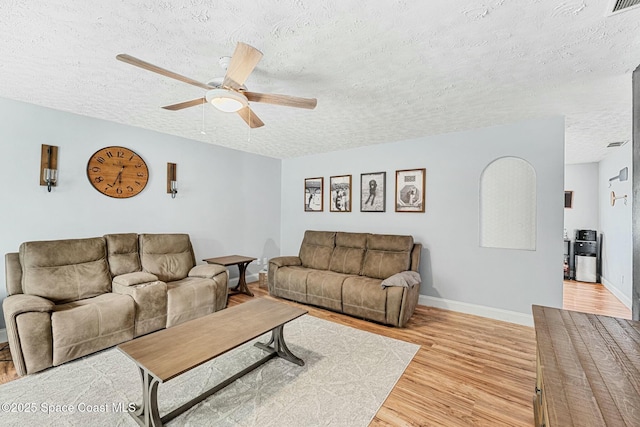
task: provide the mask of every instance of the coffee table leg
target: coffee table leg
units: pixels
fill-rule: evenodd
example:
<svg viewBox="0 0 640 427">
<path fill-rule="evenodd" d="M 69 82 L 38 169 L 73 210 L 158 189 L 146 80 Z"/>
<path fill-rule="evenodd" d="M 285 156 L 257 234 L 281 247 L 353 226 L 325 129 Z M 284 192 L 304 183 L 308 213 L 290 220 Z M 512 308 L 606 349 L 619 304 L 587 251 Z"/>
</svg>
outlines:
<svg viewBox="0 0 640 427">
<path fill-rule="evenodd" d="M 284 338 L 283 331 L 284 325 L 280 325 L 272 330 L 272 335 L 270 341 L 267 343 L 256 343 L 255 346 L 267 351 L 276 352 L 278 356 L 288 361 L 303 367 L 305 362 L 300 358 L 294 355 L 287 347 Z"/>
<path fill-rule="evenodd" d="M 158 427 L 163 425 L 158 411 L 157 400 L 157 391 L 159 380 L 150 374 L 143 368 L 139 366 L 142 382 L 142 390 L 143 398 L 142 405 L 134 412 L 130 414 L 140 426 L 149 427 Z"/>
</svg>

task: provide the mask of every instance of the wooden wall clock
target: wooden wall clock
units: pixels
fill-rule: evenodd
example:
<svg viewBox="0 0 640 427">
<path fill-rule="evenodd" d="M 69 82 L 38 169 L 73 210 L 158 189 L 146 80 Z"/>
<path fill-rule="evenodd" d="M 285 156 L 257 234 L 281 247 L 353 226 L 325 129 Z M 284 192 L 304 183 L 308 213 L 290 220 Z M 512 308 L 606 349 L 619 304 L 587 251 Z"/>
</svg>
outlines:
<svg viewBox="0 0 640 427">
<path fill-rule="evenodd" d="M 127 198 L 132 197 L 140 193 L 145 187 L 149 179 L 148 167 L 142 158 L 132 150 L 121 146 L 109 146 L 96 151 L 90 158 L 87 167 L 87 177 L 94 188 L 101 193 L 107 196 L 117 198 Z"/>
</svg>

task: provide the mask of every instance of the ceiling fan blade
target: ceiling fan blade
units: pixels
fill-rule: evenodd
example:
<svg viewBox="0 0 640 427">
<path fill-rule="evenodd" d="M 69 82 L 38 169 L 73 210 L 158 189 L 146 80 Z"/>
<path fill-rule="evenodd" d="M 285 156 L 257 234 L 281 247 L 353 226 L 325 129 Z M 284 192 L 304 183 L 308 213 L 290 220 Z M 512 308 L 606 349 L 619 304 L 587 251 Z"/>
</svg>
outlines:
<svg viewBox="0 0 640 427">
<path fill-rule="evenodd" d="M 223 86 L 238 90 L 242 86 L 250 74 L 261 59 L 263 55 L 259 50 L 247 44 L 240 42 L 239 41 L 230 61 L 223 83 Z"/>
<path fill-rule="evenodd" d="M 209 85 L 192 79 L 162 68 L 139 59 L 126 54 L 120 54 L 115 57 L 121 61 L 162 75 L 171 78 L 205 89 L 212 89 L 215 88 Z"/>
<path fill-rule="evenodd" d="M 274 94 L 267 94 L 243 91 L 242 94 L 246 96 L 249 101 L 265 103 L 300 108 L 313 109 L 317 106 L 317 99 L 313 98 L 305 98 Z"/>
<path fill-rule="evenodd" d="M 256 116 L 255 112 L 248 107 L 244 107 L 237 112 L 248 125 L 252 128 L 256 128 L 264 126 L 264 124 L 259 117 Z"/>
<path fill-rule="evenodd" d="M 176 104 L 161 107 L 164 109 L 172 111 L 175 111 L 203 104 L 207 102 L 205 98 L 203 97 L 204 98 L 200 98 Z"/>
</svg>

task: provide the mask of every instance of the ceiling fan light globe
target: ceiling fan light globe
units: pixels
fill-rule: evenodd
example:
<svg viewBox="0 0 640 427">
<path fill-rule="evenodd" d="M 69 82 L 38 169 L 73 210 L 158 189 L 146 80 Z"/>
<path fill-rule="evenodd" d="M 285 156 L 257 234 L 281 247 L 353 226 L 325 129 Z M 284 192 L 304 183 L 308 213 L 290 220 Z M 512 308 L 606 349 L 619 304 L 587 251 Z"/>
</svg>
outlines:
<svg viewBox="0 0 640 427">
<path fill-rule="evenodd" d="M 248 99 L 243 95 L 236 92 L 224 89 L 214 89 L 207 92 L 205 97 L 207 101 L 219 110 L 225 112 L 236 112 L 247 106 L 248 106 Z"/>
</svg>

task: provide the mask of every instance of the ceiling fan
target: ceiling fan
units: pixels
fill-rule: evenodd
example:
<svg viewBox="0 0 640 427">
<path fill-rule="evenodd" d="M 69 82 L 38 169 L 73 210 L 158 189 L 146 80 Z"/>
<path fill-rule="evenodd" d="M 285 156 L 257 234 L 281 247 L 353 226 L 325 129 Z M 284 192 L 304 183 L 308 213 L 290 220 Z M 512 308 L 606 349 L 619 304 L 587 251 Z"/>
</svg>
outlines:
<svg viewBox="0 0 640 427">
<path fill-rule="evenodd" d="M 203 83 L 162 68 L 126 54 L 120 54 L 115 57 L 121 61 L 207 90 L 204 97 L 196 99 L 162 107 L 167 110 L 175 111 L 199 105 L 208 102 L 220 110 L 226 112 L 236 112 L 252 128 L 262 127 L 264 124 L 249 107 L 249 101 L 265 103 L 299 108 L 314 109 L 317 104 L 316 98 L 304 98 L 275 94 L 267 94 L 247 91 L 244 83 L 264 54 L 259 50 L 245 43 L 239 42 L 228 64 L 226 73 L 223 79 L 214 80 L 208 83 Z"/>
</svg>

